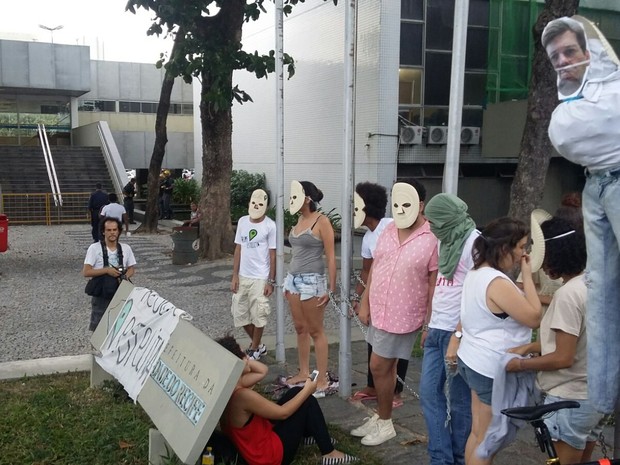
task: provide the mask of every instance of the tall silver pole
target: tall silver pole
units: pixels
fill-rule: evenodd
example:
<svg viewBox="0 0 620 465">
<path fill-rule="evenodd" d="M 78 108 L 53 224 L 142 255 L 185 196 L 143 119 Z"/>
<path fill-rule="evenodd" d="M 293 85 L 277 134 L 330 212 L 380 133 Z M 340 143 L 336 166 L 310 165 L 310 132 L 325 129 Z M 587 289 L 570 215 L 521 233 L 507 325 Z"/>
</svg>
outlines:
<svg viewBox="0 0 620 465">
<path fill-rule="evenodd" d="M 275 54 L 276 94 L 276 142 L 277 146 L 276 161 L 276 178 L 277 188 L 276 211 L 277 242 L 276 249 L 276 280 L 279 287 L 284 281 L 284 195 L 284 98 L 283 87 L 284 83 L 283 64 L 283 0 L 276 0 L 275 5 L 276 41 Z M 276 294 L 276 360 L 281 363 L 285 363 L 284 328 L 284 297 L 282 289 L 278 287 Z"/>
<path fill-rule="evenodd" d="M 446 160 L 444 169 L 443 192 L 450 193 L 456 195 L 458 190 L 458 181 L 460 146 L 460 138 L 462 123 L 462 116 L 465 62 L 469 0 L 456 0 L 454 15 L 454 27 L 450 92 Z"/>
<path fill-rule="evenodd" d="M 354 174 L 354 139 L 355 117 L 354 113 L 355 79 L 356 23 L 356 0 L 349 0 L 345 5 L 345 20 L 344 89 L 344 125 L 342 177 L 342 202 L 341 206 L 342 216 L 341 245 L 341 290 L 339 364 L 339 395 L 344 398 L 350 397 L 351 392 L 352 367 L 351 344 L 351 321 L 348 317 L 348 307 L 351 269 L 352 249 L 353 184 Z"/>
</svg>

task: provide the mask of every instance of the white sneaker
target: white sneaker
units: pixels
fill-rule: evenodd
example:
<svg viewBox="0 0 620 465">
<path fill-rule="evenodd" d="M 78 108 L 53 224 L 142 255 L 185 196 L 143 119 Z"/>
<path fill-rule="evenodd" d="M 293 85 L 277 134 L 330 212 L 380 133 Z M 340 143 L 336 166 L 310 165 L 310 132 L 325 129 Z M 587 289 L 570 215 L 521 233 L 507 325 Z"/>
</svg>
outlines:
<svg viewBox="0 0 620 465">
<path fill-rule="evenodd" d="M 371 417 L 365 418 L 365 423 L 351 431 L 350 434 L 355 437 L 359 437 L 363 438 L 371 432 L 374 431 L 376 423 L 379 418 L 379 414 L 375 414 Z"/>
<path fill-rule="evenodd" d="M 396 436 L 396 433 L 391 419 L 384 420 L 378 419 L 375 424 L 375 427 L 373 431 L 363 437 L 360 443 L 367 446 L 374 446 L 379 445 Z"/>
<path fill-rule="evenodd" d="M 264 344 L 260 344 L 257 351 L 259 352 L 260 356 L 262 356 L 266 354 L 267 353 L 267 349 L 265 345 Z"/>
</svg>

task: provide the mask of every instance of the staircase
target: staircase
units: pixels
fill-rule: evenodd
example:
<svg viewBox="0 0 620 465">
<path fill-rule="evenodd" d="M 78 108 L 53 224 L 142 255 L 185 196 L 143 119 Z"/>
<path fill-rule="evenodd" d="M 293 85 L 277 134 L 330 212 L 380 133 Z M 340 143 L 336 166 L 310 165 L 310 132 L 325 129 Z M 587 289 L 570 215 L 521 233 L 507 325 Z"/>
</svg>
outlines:
<svg viewBox="0 0 620 465">
<path fill-rule="evenodd" d="M 101 149 L 97 147 L 80 147 L 52 146 L 51 149 L 62 200 L 62 205 L 55 203 L 41 146 L 28 147 L 20 146 L 0 146 L 0 186 L 2 197 L 0 204 L 11 223 L 34 223 L 53 224 L 63 222 L 84 222 L 88 220 L 86 207 L 90 193 L 94 190 L 96 182 L 101 182 L 105 191 L 111 192 L 113 185 Z"/>
</svg>

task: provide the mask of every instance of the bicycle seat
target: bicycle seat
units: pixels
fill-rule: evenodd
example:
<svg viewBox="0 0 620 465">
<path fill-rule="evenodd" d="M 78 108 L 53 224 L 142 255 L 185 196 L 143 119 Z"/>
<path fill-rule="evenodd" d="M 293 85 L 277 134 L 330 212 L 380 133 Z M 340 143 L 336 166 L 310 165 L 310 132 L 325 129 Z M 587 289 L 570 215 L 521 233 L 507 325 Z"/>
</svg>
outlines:
<svg viewBox="0 0 620 465">
<path fill-rule="evenodd" d="M 580 403 L 576 401 L 561 401 L 550 404 L 510 408 L 501 410 L 501 413 L 509 417 L 530 422 L 541 419 L 545 414 L 566 408 L 580 408 Z"/>
</svg>

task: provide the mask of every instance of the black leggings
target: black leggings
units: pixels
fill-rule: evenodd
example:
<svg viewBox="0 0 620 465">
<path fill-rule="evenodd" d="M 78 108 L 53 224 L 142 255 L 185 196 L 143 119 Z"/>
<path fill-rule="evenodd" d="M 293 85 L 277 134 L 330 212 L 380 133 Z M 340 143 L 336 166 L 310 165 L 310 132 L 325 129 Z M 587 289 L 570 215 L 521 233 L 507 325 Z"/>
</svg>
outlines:
<svg viewBox="0 0 620 465">
<path fill-rule="evenodd" d="M 334 450 L 325 420 L 321 409 L 316 398 L 310 396 L 291 416 L 283 420 L 274 422 L 273 431 L 279 436 L 283 446 L 283 456 L 282 465 L 289 465 L 294 459 L 300 444 L 305 437 L 313 437 L 317 443 L 322 455 L 328 454 Z M 301 391 L 302 387 L 294 387 L 287 391 L 277 403 L 281 405 L 285 403 L 294 397 Z"/>
<path fill-rule="evenodd" d="M 405 380 L 408 367 L 409 360 L 402 359 L 398 359 L 397 366 L 397 376 L 404 381 Z M 367 342 L 368 357 L 367 386 L 374 388 L 374 380 L 370 368 L 370 360 L 372 352 L 372 345 Z M 395 394 L 399 394 L 402 393 L 404 387 L 402 383 L 397 379 L 395 390 Z"/>
</svg>

